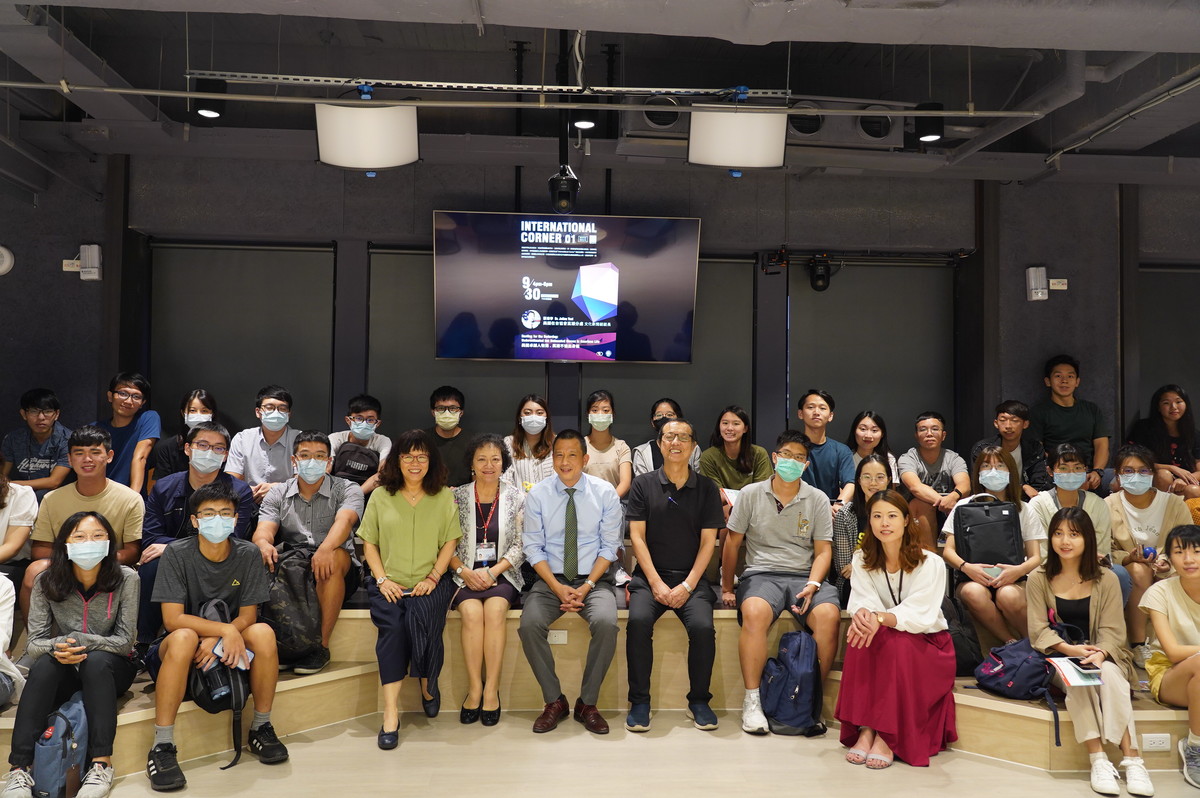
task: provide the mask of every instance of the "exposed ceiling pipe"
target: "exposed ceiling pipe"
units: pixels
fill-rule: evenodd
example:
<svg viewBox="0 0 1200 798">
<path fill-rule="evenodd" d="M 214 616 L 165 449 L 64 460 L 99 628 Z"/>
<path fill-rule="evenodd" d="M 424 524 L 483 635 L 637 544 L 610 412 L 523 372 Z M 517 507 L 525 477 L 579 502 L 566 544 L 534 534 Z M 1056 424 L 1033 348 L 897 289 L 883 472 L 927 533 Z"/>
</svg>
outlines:
<svg viewBox="0 0 1200 798">
<path fill-rule="evenodd" d="M 1042 89 L 1020 104 L 1016 110 L 1046 115 L 1082 97 L 1085 91 L 1086 53 L 1079 51 L 1068 51 L 1064 59 L 1064 68 L 1060 75 Z M 993 123 L 985 127 L 981 133 L 972 140 L 953 149 L 947 156 L 947 165 L 953 165 L 1028 125 L 1033 118 L 1014 118 Z"/>
<path fill-rule="evenodd" d="M 1123 75 L 1155 55 L 1149 52 L 1129 52 L 1116 59 L 1105 66 L 1086 66 L 1085 77 L 1088 82 L 1108 83 Z"/>
</svg>

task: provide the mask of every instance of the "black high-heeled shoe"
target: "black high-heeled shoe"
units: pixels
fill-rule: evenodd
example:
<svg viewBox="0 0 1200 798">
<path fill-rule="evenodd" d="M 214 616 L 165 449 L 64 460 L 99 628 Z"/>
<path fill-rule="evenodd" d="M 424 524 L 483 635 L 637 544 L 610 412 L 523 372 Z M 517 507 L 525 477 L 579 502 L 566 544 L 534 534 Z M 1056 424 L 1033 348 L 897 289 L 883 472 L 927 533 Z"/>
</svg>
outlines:
<svg viewBox="0 0 1200 798">
<path fill-rule="evenodd" d="M 487 726 L 494 726 L 498 724 L 502 708 L 498 701 L 498 707 L 494 710 L 483 710 L 481 705 L 480 717 L 482 725 Z"/>
<path fill-rule="evenodd" d="M 481 715 L 480 706 L 473 709 L 468 709 L 464 704 L 460 709 L 460 723 L 466 725 L 474 723 L 480 719 Z"/>
<path fill-rule="evenodd" d="M 385 750 L 395 749 L 398 744 L 398 736 L 399 728 L 390 732 L 384 730 L 382 726 L 377 735 L 377 744 L 380 749 Z"/>
</svg>

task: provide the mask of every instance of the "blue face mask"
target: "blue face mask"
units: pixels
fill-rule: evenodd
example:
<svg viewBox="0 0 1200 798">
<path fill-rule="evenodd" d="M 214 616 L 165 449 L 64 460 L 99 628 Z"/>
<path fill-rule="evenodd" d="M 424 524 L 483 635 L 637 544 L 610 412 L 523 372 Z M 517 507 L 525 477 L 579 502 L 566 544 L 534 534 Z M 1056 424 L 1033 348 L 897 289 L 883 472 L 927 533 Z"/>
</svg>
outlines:
<svg viewBox="0 0 1200 798">
<path fill-rule="evenodd" d="M 370 440 L 375 433 L 375 426 L 367 422 L 351 422 L 349 428 L 352 436 L 359 440 Z"/>
<path fill-rule="evenodd" d="M 198 519 L 198 533 L 211 543 L 218 544 L 226 540 L 233 532 L 236 519 L 232 517 L 226 518 L 219 516 Z"/>
<path fill-rule="evenodd" d="M 1008 471 L 997 469 L 988 469 L 979 472 L 979 481 L 982 487 L 989 491 L 998 491 L 1002 490 L 1008 486 L 1010 482 L 1010 475 Z"/>
<path fill-rule="evenodd" d="M 193 448 L 190 455 L 190 465 L 202 474 L 208 474 L 213 472 L 220 468 L 225 459 L 223 455 L 219 455 L 211 451 L 204 451 Z"/>
<path fill-rule="evenodd" d="M 1146 493 L 1152 486 L 1152 475 L 1132 474 L 1130 475 L 1121 475 L 1120 480 L 1122 489 L 1133 495 L 1141 495 Z"/>
<path fill-rule="evenodd" d="M 1086 473 L 1061 472 L 1054 472 L 1053 479 L 1055 486 L 1063 490 L 1070 491 L 1080 490 L 1086 479 Z"/>
<path fill-rule="evenodd" d="M 88 541 L 73 543 L 66 543 L 67 557 L 73 564 L 86 571 L 94 568 L 99 565 L 108 554 L 110 549 L 110 541 L 105 540 L 101 541 Z"/>
<path fill-rule="evenodd" d="M 298 461 L 296 467 L 297 473 L 301 480 L 310 485 L 317 483 L 325 476 L 328 461 L 312 459 Z"/>
<path fill-rule="evenodd" d="M 290 414 L 276 410 L 264 412 L 261 417 L 262 425 L 267 429 L 274 432 L 281 430 L 286 427 L 289 421 Z"/>
<path fill-rule="evenodd" d="M 775 464 L 775 472 L 784 482 L 791 483 L 797 481 L 802 477 L 806 464 L 799 461 L 780 457 Z"/>
</svg>

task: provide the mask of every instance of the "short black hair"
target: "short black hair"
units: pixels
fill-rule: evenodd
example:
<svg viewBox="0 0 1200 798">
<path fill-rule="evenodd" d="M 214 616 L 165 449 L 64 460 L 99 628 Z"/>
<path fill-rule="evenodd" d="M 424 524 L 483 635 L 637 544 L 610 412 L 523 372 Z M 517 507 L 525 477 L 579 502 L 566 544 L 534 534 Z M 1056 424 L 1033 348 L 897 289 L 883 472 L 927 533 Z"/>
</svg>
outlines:
<svg viewBox="0 0 1200 798">
<path fill-rule="evenodd" d="M 799 397 L 797 408 L 799 410 L 803 408 L 804 403 L 808 396 L 813 395 L 817 395 L 828 404 L 831 411 L 835 411 L 835 402 L 831 394 L 826 391 L 816 388 L 809 388 Z"/>
<path fill-rule="evenodd" d="M 923 412 L 919 415 L 914 423 L 914 428 L 923 421 L 928 420 L 937 420 L 943 427 L 947 426 L 945 418 L 939 411 L 928 410 Z"/>
<path fill-rule="evenodd" d="M 1069 443 L 1064 443 L 1047 452 L 1047 465 L 1052 471 L 1059 463 L 1078 462 L 1086 466 L 1088 465 L 1079 451 L 1075 446 Z"/>
<path fill-rule="evenodd" d="M 238 495 L 233 490 L 231 482 L 223 479 L 218 479 L 197 489 L 192 495 L 189 501 L 189 512 L 193 515 L 197 514 L 201 506 L 206 503 L 227 503 L 236 511 L 239 505 Z"/>
<path fill-rule="evenodd" d="M 678 415 L 676 418 L 669 419 L 665 419 L 663 423 L 658 428 L 655 440 L 662 441 L 665 427 L 669 424 L 682 423 L 689 427 L 689 433 L 695 441 L 696 434 L 694 426 L 690 421 Z"/>
<path fill-rule="evenodd" d="M 327 455 L 332 449 L 330 439 L 325 433 L 319 430 L 304 430 L 296 438 L 293 445 L 293 455 L 298 450 L 301 444 L 305 443 L 314 442 L 322 444 L 326 447 Z"/>
<path fill-rule="evenodd" d="M 811 441 L 803 430 L 786 429 L 777 436 L 776 443 L 776 449 L 787 443 L 795 443 L 803 446 L 807 456 L 811 451 Z"/>
<path fill-rule="evenodd" d="M 148 407 L 151 399 L 151 389 L 149 381 L 140 373 L 131 371 L 125 371 L 117 374 L 110 380 L 108 392 L 116 392 L 119 386 L 125 384 L 133 386 L 143 394 L 143 407 Z"/>
<path fill-rule="evenodd" d="M 373 396 L 364 393 L 352 397 L 348 402 L 347 415 L 351 415 L 373 411 L 382 418 L 382 406 L 380 401 Z"/>
<path fill-rule="evenodd" d="M 1151 450 L 1143 445 L 1137 444 L 1127 444 L 1120 447 L 1117 451 L 1112 461 L 1112 465 L 1114 469 L 1120 469 L 1124 460 L 1131 457 L 1141 460 L 1144 464 L 1152 470 L 1154 469 L 1155 459 Z"/>
<path fill-rule="evenodd" d="M 616 406 L 615 399 L 610 391 L 603 389 L 599 389 L 592 392 L 587 398 L 584 408 L 585 411 L 590 409 L 596 403 L 602 401 L 607 401 L 615 413 Z"/>
<path fill-rule="evenodd" d="M 286 388 L 274 384 L 270 384 L 259 389 L 256 396 L 256 407 L 260 407 L 264 400 L 269 398 L 278 400 L 288 404 L 289 410 L 294 409 L 294 405 L 292 395 Z"/>
<path fill-rule="evenodd" d="M 468 444 L 465 460 L 469 469 L 472 465 L 474 456 L 483 447 L 489 445 L 497 447 L 500 452 L 502 460 L 502 472 L 508 471 L 512 464 L 512 458 L 500 435 L 493 433 L 481 433 L 472 438 Z"/>
<path fill-rule="evenodd" d="M 668 397 L 664 397 L 654 401 L 651 406 L 650 411 L 650 416 L 652 420 L 659 405 L 666 403 L 672 408 L 677 417 L 683 417 L 683 412 L 679 403 L 673 399 Z"/>
<path fill-rule="evenodd" d="M 46 388 L 33 388 L 23 393 L 20 399 L 20 410 L 26 410 L 61 411 L 61 404 L 55 393 L 51 390 Z"/>
<path fill-rule="evenodd" d="M 208 421 L 210 422 L 202 422 L 189 430 L 186 436 L 186 443 L 192 443 L 196 436 L 201 432 L 211 432 L 219 434 L 224 438 L 226 446 L 230 445 L 231 439 L 230 434 L 226 427 L 216 422 Z"/>
<path fill-rule="evenodd" d="M 78 447 L 88 447 L 101 445 L 108 451 L 113 450 L 111 433 L 101 427 L 94 425 L 84 425 L 74 430 L 68 440 L 68 450 Z"/>
<path fill-rule="evenodd" d="M 558 433 L 552 445 L 552 450 L 560 441 L 577 441 L 582 451 L 586 456 L 587 450 L 586 438 L 578 430 L 572 429 L 566 429 Z"/>
<path fill-rule="evenodd" d="M 453 386 L 448 385 L 444 385 L 435 389 L 430 396 L 430 408 L 433 409 L 436 403 L 440 401 L 453 400 L 457 402 L 460 408 L 465 410 L 465 396 L 460 390 Z"/>
<path fill-rule="evenodd" d="M 1029 406 L 1018 400 L 1004 400 L 996 406 L 995 413 L 997 417 L 1002 414 L 1012 415 L 1017 417 L 1024 421 L 1028 421 L 1030 412 Z"/>
<path fill-rule="evenodd" d="M 1044 377 L 1049 378 L 1056 367 L 1062 365 L 1069 365 L 1074 369 L 1077 377 L 1080 377 L 1080 365 L 1078 360 L 1070 355 L 1064 353 L 1053 356 L 1046 361 L 1044 367 Z"/>
<path fill-rule="evenodd" d="M 1168 533 L 1164 544 L 1162 553 L 1169 558 L 1174 548 L 1185 549 L 1200 549 L 1200 527 L 1194 524 L 1178 525 Z"/>
</svg>

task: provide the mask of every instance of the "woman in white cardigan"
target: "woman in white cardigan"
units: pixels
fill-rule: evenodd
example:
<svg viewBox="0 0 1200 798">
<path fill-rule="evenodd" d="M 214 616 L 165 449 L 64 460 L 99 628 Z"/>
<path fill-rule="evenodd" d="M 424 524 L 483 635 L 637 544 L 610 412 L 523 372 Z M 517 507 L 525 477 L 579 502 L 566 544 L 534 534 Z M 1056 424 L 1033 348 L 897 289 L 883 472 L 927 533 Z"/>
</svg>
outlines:
<svg viewBox="0 0 1200 798">
<path fill-rule="evenodd" d="M 460 711 L 460 721 L 466 725 L 479 720 L 487 726 L 498 724 L 501 706 L 499 698 L 500 669 L 505 647 L 507 612 L 516 599 L 523 584 L 520 567 L 524 559 L 522 537 L 524 492 L 500 480 L 501 476 L 511 465 L 511 458 L 500 435 L 482 434 L 471 441 L 466 455 L 474 480 L 453 490 L 463 535 L 449 565 L 459 589 L 450 606 L 461 614 L 462 647 L 469 684 L 468 692 Z"/>
<path fill-rule="evenodd" d="M 946 567 L 936 553 L 922 548 L 904 498 L 892 489 L 873 494 L 866 507 L 870 531 L 852 557 L 851 594 L 847 609 L 852 614 L 835 717 L 841 722 L 841 742 L 850 748 L 845 757 L 849 763 L 879 770 L 892 765 L 893 755 L 914 766 L 928 766 L 930 757 L 957 739 L 953 692 L 956 663 L 954 649 L 941 608 L 946 592 Z"/>
</svg>

